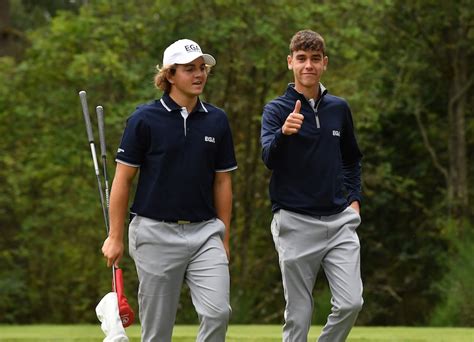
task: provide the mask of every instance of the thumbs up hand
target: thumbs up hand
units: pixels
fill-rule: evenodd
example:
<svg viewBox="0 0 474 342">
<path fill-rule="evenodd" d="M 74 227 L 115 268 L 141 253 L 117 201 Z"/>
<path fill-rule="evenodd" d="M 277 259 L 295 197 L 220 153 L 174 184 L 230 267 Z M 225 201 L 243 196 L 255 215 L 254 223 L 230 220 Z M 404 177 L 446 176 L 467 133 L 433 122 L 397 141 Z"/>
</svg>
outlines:
<svg viewBox="0 0 474 342">
<path fill-rule="evenodd" d="M 304 119 L 304 115 L 300 114 L 301 106 L 301 101 L 297 99 L 293 112 L 289 114 L 285 122 L 282 127 L 282 133 L 285 135 L 291 135 L 297 133 L 300 129 L 302 125 Z"/>
</svg>

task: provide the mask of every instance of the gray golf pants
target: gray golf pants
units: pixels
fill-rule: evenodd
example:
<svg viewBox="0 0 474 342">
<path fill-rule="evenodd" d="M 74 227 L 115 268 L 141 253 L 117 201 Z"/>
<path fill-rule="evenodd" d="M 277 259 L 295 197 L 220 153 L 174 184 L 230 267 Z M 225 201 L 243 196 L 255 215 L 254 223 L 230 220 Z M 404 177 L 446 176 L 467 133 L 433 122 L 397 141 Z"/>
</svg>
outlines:
<svg viewBox="0 0 474 342">
<path fill-rule="evenodd" d="M 142 342 L 171 342 L 172 334 L 183 281 L 189 286 L 193 303 L 201 323 L 196 342 L 223 342 L 225 338 L 231 309 L 229 303 L 229 294 L 230 282 L 227 256 L 222 241 L 225 229 L 223 222 L 218 219 L 198 223 L 182 224 L 162 222 L 136 215 L 129 226 L 129 251 L 135 262 L 139 280 L 138 298 L 139 302 L 139 313 L 142 331 Z"/>
<path fill-rule="evenodd" d="M 323 342 L 340 342 L 345 341 L 362 307 L 362 283 L 360 273 L 360 245 L 356 230 L 361 221 L 359 214 L 353 208 L 348 207 L 341 213 L 329 216 L 313 217 L 285 210 L 280 210 L 274 214 L 271 226 L 272 233 L 279 260 L 282 276 L 286 305 L 284 314 L 285 322 L 283 329 L 283 342 L 306 342 L 311 323 L 313 308 L 313 300 L 312 293 L 320 266 L 322 266 L 328 280 L 332 296 L 331 300 L 332 310 L 323 329 L 318 341 Z"/>
</svg>

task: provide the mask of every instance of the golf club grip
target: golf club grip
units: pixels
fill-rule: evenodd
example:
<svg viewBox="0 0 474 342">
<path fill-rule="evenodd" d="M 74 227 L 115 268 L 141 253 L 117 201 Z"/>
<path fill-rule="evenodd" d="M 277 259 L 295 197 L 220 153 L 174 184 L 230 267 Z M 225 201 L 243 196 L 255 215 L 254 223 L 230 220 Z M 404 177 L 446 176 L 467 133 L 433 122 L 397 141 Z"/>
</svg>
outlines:
<svg viewBox="0 0 474 342">
<path fill-rule="evenodd" d="M 98 122 L 99 137 L 100 143 L 101 152 L 101 156 L 104 157 L 106 156 L 106 150 L 105 135 L 104 114 L 103 107 L 99 105 L 99 106 L 96 107 L 96 111 Z"/>
<path fill-rule="evenodd" d="M 93 136 L 91 123 L 90 118 L 87 101 L 87 97 L 86 92 L 83 90 L 79 92 L 80 99 L 85 122 L 89 143 L 91 143 L 94 141 Z"/>
</svg>

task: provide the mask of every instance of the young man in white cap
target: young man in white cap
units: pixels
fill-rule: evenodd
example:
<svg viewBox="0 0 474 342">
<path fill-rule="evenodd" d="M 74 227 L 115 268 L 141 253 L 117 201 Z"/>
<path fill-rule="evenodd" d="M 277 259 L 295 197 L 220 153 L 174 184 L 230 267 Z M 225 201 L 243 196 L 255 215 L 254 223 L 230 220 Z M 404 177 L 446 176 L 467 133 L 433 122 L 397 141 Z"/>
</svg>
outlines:
<svg viewBox="0 0 474 342">
<path fill-rule="evenodd" d="M 229 303 L 229 234 L 232 202 L 231 171 L 237 168 L 231 132 L 225 112 L 218 108 L 199 99 L 205 85 L 210 67 L 216 64 L 214 57 L 203 53 L 197 43 L 184 38 L 170 45 L 164 52 L 163 65 L 155 76 L 155 85 L 165 92 L 160 99 L 141 106 L 129 117 L 116 158 L 117 166 L 110 197 L 110 234 L 101 248 L 109 266 L 118 264 L 123 254 L 124 224 L 132 181 L 139 170 L 139 179 L 131 211 L 132 219 L 129 226 L 129 251 L 135 262 L 139 279 L 139 310 L 142 329 L 142 341 L 167 342 L 171 340 L 183 280 L 189 285 L 193 303 L 198 314 L 200 325 L 197 341 L 224 342 L 231 309 Z"/>
<path fill-rule="evenodd" d="M 273 218 L 271 229 L 279 259 L 286 303 L 283 342 L 305 342 L 311 325 L 313 306 L 312 294 L 319 268 L 323 268 L 330 287 L 332 309 L 318 342 L 345 342 L 362 306 L 362 284 L 360 272 L 360 245 L 356 229 L 362 220 L 359 213 L 361 198 L 361 154 L 355 137 L 351 110 L 345 100 L 330 94 L 319 81 L 328 64 L 324 40 L 320 34 L 310 30 L 296 32 L 290 43 L 290 54 L 287 58 L 288 68 L 293 72 L 294 82 L 288 85 L 285 94 L 267 104 L 263 111 L 261 137 L 263 162 L 272 172 L 270 184 Z"/>
</svg>

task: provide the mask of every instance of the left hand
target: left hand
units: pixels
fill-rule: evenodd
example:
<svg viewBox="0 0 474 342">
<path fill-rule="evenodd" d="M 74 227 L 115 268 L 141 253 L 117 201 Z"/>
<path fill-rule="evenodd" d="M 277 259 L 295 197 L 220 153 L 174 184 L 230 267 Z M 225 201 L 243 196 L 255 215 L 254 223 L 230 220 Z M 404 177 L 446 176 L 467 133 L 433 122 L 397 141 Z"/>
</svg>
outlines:
<svg viewBox="0 0 474 342">
<path fill-rule="evenodd" d="M 353 201 L 350 205 L 351 207 L 357 211 L 357 213 L 361 214 L 360 213 L 360 205 L 358 201 Z"/>
</svg>

